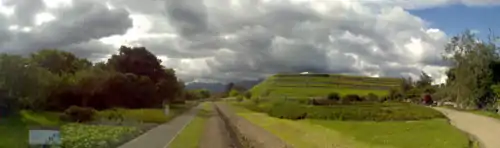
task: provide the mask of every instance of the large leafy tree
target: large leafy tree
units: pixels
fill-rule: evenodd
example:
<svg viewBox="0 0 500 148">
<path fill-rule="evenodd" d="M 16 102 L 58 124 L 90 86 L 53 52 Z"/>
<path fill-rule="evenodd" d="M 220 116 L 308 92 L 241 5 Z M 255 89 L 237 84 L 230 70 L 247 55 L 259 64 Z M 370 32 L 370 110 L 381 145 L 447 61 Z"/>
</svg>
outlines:
<svg viewBox="0 0 500 148">
<path fill-rule="evenodd" d="M 52 73 L 61 74 L 72 74 L 79 70 L 91 67 L 93 65 L 90 61 L 76 57 L 74 54 L 67 52 L 54 49 L 45 49 L 32 54 L 31 55 L 31 61 L 35 64 L 52 72 Z"/>
<path fill-rule="evenodd" d="M 456 97 L 454 101 L 467 106 L 473 106 L 481 108 L 491 104 L 495 101 L 490 87 L 493 83 L 493 72 L 492 67 L 496 59 L 498 59 L 497 54 L 497 46 L 492 42 L 484 42 L 479 40 L 471 33 L 468 31 L 463 34 L 452 38 L 450 43 L 445 48 L 446 53 L 445 55 L 445 59 L 453 64 L 447 74 L 450 79 L 448 80 L 447 85 L 450 95 Z"/>
<path fill-rule="evenodd" d="M 179 94 L 182 88 L 178 84 L 177 78 L 173 69 L 167 69 L 162 66 L 160 60 L 153 54 L 143 47 L 128 47 L 122 46 L 119 50 L 119 54 L 112 56 L 108 61 L 109 68 L 110 67 L 118 72 L 125 73 L 131 73 L 138 76 L 144 76 L 149 78 L 156 86 L 156 94 L 153 100 L 165 100 L 170 101 L 175 99 Z"/>
</svg>

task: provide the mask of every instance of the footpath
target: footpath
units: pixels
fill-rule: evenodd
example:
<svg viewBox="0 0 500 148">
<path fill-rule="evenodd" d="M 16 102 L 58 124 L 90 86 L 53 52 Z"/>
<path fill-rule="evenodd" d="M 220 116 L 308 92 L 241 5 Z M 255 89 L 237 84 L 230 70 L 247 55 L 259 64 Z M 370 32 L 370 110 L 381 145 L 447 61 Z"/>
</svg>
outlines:
<svg viewBox="0 0 500 148">
<path fill-rule="evenodd" d="M 200 104 L 199 106 L 194 107 L 188 111 L 176 117 L 168 122 L 158 126 L 150 130 L 136 138 L 126 143 L 118 148 L 166 148 L 174 139 L 177 135 L 179 133 L 183 130 L 186 125 L 190 123 L 192 119 L 196 116 L 200 108 Z"/>
<path fill-rule="evenodd" d="M 481 144 L 482 148 L 500 148 L 500 139 L 499 141 L 500 133 L 500 120 L 492 118 L 474 114 L 472 113 L 443 108 L 439 107 L 435 107 L 435 109 L 441 112 L 445 115 L 450 119 L 450 123 L 456 127 L 474 136 Z"/>
</svg>

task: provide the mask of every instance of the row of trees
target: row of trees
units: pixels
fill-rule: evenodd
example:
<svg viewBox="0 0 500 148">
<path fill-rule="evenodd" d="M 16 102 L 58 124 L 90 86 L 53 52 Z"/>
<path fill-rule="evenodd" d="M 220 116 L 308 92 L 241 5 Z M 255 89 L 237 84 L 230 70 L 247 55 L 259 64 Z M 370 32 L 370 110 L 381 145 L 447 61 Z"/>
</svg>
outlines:
<svg viewBox="0 0 500 148">
<path fill-rule="evenodd" d="M 392 90 L 389 96 L 391 99 L 397 98 L 410 99 L 421 98 L 422 94 L 432 94 L 433 98 L 445 101 L 452 101 L 457 103 L 461 108 L 479 108 L 484 109 L 493 108 L 498 105 L 497 99 L 500 94 L 500 63 L 499 49 L 495 42 L 495 37 L 490 37 L 488 41 L 483 41 L 468 31 L 452 38 L 445 48 L 445 52 L 443 56 L 445 60 L 450 66 L 446 73 L 448 78 L 446 84 L 435 85 L 431 85 L 432 79 L 430 76 L 423 72 L 420 77 L 419 81 L 412 81 L 411 78 L 403 79 L 402 83 L 398 89 Z"/>
<path fill-rule="evenodd" d="M 24 57 L 16 55 L 0 54 L 0 102 L 3 106 L 28 108 L 33 109 L 63 110 L 73 105 L 87 107 L 91 107 L 97 109 L 105 109 L 115 107 L 136 108 L 161 107 L 162 104 L 172 102 L 177 99 L 183 99 L 187 96 L 183 89 L 183 82 L 177 79 L 174 70 L 163 67 L 160 60 L 146 49 L 142 47 L 134 47 L 134 48 L 122 46 L 117 54 L 112 55 L 106 62 L 92 64 L 89 60 L 79 58 L 68 52 L 57 50 L 42 50 L 33 54 L 28 57 Z"/>
</svg>

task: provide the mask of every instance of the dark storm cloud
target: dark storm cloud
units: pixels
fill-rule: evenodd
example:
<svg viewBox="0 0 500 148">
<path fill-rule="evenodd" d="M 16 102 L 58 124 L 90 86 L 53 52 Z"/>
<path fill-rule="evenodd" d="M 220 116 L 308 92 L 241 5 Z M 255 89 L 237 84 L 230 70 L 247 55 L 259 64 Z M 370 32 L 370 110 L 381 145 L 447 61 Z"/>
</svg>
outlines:
<svg viewBox="0 0 500 148">
<path fill-rule="evenodd" d="M 209 30 L 209 25 L 207 21 L 207 9 L 205 5 L 203 0 L 167 0 L 166 3 L 166 7 L 167 15 L 171 23 L 183 37 L 194 37 L 199 34 L 203 33 L 207 33 Z"/>
<path fill-rule="evenodd" d="M 35 14 L 42 12 L 45 8 L 45 3 L 41 0 L 7 0 L 3 1 L 3 5 L 15 7 L 14 8 L 14 14 L 15 18 L 12 22 L 18 25 L 23 26 L 30 26 L 34 25 L 35 18 Z M 2 3 L 1 0 L 0 3 Z"/>
<path fill-rule="evenodd" d="M 166 58 L 163 64 L 176 69 L 180 77 L 188 81 L 200 79 L 225 82 L 263 77 L 274 73 L 291 72 L 345 73 L 361 75 L 400 76 L 410 73 L 418 75 L 424 66 L 443 66 L 442 62 L 439 58 L 447 36 L 438 30 L 433 33 L 425 32 L 428 28 L 426 22 L 394 4 L 383 4 L 375 5 L 357 1 L 306 1 L 302 2 L 281 0 L 277 1 L 245 0 L 153 0 L 143 1 L 133 0 L 85 1 L 75 2 L 74 7 L 56 11 L 57 20 L 45 24 L 28 33 L 10 33 L 10 41 L 0 45 L 0 50 L 11 49 L 28 52 L 36 50 L 32 47 L 61 47 L 65 50 L 70 50 L 79 55 L 93 59 L 100 59 L 116 51 L 111 46 L 100 43 L 97 39 L 115 34 L 123 34 L 131 25 L 128 13 L 145 16 L 150 22 L 141 22 L 149 25 L 148 34 L 169 34 L 161 37 L 144 37 L 130 42 L 144 46 L 155 54 Z M 106 9 L 106 1 L 116 9 L 110 10 Z"/>
<path fill-rule="evenodd" d="M 53 11 L 56 20 L 38 26 L 34 26 L 30 32 L 16 32 L 12 31 L 9 35 L 13 36 L 8 43 L 0 44 L 0 51 L 21 54 L 27 54 L 40 49 L 49 48 L 60 48 L 80 44 L 84 44 L 89 41 L 112 35 L 125 33 L 126 30 L 132 26 L 132 21 L 127 17 L 129 16 L 128 12 L 123 9 L 117 9 L 111 10 L 107 9 L 105 5 L 88 1 L 73 1 L 73 7 L 62 8 L 55 11 Z M 97 50 L 90 50 L 88 54 L 81 51 L 76 52 L 78 56 L 85 57 L 92 54 Z M 17 17 L 22 17 L 20 16 L 14 15 Z"/>
</svg>

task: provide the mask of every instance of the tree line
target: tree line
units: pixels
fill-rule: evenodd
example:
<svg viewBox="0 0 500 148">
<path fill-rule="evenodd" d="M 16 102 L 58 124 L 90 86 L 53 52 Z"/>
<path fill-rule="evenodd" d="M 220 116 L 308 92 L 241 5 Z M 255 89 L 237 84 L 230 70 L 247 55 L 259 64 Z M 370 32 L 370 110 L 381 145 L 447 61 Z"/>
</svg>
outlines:
<svg viewBox="0 0 500 148">
<path fill-rule="evenodd" d="M 498 98 L 500 95 L 500 63 L 499 48 L 496 42 L 497 38 L 492 35 L 488 36 L 487 40 L 483 40 L 473 34 L 469 31 L 453 37 L 445 47 L 445 51 L 443 55 L 443 59 L 450 66 L 446 71 L 447 80 L 445 84 L 432 85 L 432 78 L 422 71 L 419 81 L 412 81 L 411 78 L 403 79 L 402 83 L 399 88 L 391 91 L 389 96 L 395 98 L 417 98 L 423 94 L 431 94 L 433 98 L 443 101 L 451 101 L 457 103 L 460 108 L 491 109 L 495 109 L 499 105 Z"/>
<path fill-rule="evenodd" d="M 89 107 L 101 110 L 117 107 L 128 108 L 142 108 L 161 107 L 166 103 L 173 103 L 177 101 L 186 99 L 189 94 L 191 99 L 198 97 L 192 97 L 193 93 L 189 93 L 185 91 L 183 82 L 177 78 L 174 70 L 161 65 L 161 61 L 153 54 L 143 47 L 127 47 L 123 46 L 119 48 L 118 53 L 113 55 L 106 61 L 97 63 L 93 63 L 86 59 L 79 58 L 72 53 L 54 49 L 47 49 L 39 51 L 28 56 L 13 55 L 7 54 L 0 54 L 0 105 L 13 109 L 25 109 L 61 111 L 73 106 Z M 205 91 L 203 95 L 207 95 Z"/>
</svg>

